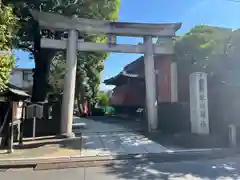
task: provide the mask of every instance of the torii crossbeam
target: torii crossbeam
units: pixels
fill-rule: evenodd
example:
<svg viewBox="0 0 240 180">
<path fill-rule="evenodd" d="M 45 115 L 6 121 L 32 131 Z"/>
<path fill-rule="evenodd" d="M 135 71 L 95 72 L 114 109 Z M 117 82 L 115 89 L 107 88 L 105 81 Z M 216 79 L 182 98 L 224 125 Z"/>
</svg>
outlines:
<svg viewBox="0 0 240 180">
<path fill-rule="evenodd" d="M 61 132 L 63 135 L 70 136 L 72 135 L 72 128 L 73 110 L 75 89 L 76 69 L 77 63 L 76 58 L 77 51 L 94 51 L 111 52 L 134 53 L 144 54 L 145 69 L 146 99 L 148 126 L 149 131 L 156 130 L 158 121 L 157 110 L 156 83 L 154 60 L 154 54 L 170 54 L 168 55 L 174 54 L 172 37 L 174 37 L 177 30 L 181 28 L 181 23 L 155 24 L 121 22 L 113 22 L 102 20 L 85 19 L 74 17 L 68 17 L 57 14 L 35 11 L 31 11 L 32 15 L 42 28 L 54 30 L 69 31 L 68 40 L 41 39 L 41 48 L 49 48 L 67 50 L 66 72 L 61 117 Z M 78 39 L 78 32 L 84 32 L 88 34 L 106 34 L 111 37 L 122 36 L 144 37 L 144 43 L 138 45 L 116 44 L 114 41 L 107 44 L 101 43 L 85 42 Z M 163 43 L 159 45 L 153 44 L 152 39 L 154 37 L 162 38 Z"/>
</svg>

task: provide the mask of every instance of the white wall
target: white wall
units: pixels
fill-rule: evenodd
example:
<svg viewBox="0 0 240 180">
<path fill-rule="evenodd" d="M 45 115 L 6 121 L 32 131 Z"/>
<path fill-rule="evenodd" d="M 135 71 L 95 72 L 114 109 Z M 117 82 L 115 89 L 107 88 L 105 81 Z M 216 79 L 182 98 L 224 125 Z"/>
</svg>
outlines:
<svg viewBox="0 0 240 180">
<path fill-rule="evenodd" d="M 10 83 L 18 87 L 23 88 L 28 88 L 28 87 L 33 85 L 33 83 L 32 72 L 31 75 L 29 76 L 29 80 L 23 80 L 23 72 L 31 72 L 31 70 L 23 70 L 25 69 L 21 70 L 17 69 L 18 70 L 13 70 L 10 80 Z"/>
<path fill-rule="evenodd" d="M 13 71 L 10 79 L 10 83 L 14 85 L 19 87 L 23 87 L 23 75 L 22 71 Z"/>
<path fill-rule="evenodd" d="M 22 86 L 23 88 L 27 88 L 33 85 L 33 81 L 32 80 L 30 81 L 23 81 L 23 85 Z"/>
</svg>

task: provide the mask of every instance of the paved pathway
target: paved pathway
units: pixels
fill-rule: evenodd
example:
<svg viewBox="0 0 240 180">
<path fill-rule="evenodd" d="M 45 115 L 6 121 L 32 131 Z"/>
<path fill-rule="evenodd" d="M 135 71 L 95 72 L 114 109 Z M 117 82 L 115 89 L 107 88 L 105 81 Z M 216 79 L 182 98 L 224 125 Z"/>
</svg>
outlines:
<svg viewBox="0 0 240 180">
<path fill-rule="evenodd" d="M 82 132 L 85 134 L 90 133 L 103 133 L 122 132 L 132 132 L 133 130 L 135 131 L 142 130 L 142 126 L 140 126 L 140 123 L 135 121 L 131 122 L 129 122 L 125 120 L 121 120 L 113 118 L 104 117 L 100 117 L 96 118 L 98 120 L 93 120 L 89 118 L 85 118 L 81 117 L 82 118 L 76 117 L 74 117 L 73 120 L 73 131 L 75 131 L 75 133 Z M 81 127 L 82 124 L 86 124 L 86 128 L 78 128 L 78 123 Z"/>
<path fill-rule="evenodd" d="M 159 144 L 152 141 L 141 135 L 136 132 L 137 128 L 132 130 L 133 126 L 129 129 L 129 124 L 125 123 L 125 125 L 121 124 L 108 123 L 106 118 L 106 123 L 102 121 L 94 121 L 90 119 L 80 118 L 74 118 L 74 124 L 81 124 L 85 123 L 87 127 L 83 128 L 74 128 L 75 133 L 77 134 L 82 131 L 83 141 L 83 147 L 82 156 L 90 156 L 113 155 L 125 155 L 129 154 L 148 153 L 159 153 L 167 150 L 166 148 Z"/>
<path fill-rule="evenodd" d="M 72 139 L 58 139 L 38 138 L 33 141 L 29 140 L 24 142 L 24 146 L 20 148 L 15 147 L 14 153 L 8 154 L 4 151 L 0 151 L 0 159 L 36 158 L 57 157 L 72 157 L 83 156 L 87 157 L 92 156 L 97 157 L 95 156 L 129 155 L 166 152 L 173 151 L 187 151 L 177 149 L 167 148 L 157 143 L 150 140 L 144 136 L 139 133 L 136 133 L 140 130 L 139 122 L 130 122 L 119 120 L 106 118 L 102 117 L 102 119 L 95 121 L 90 119 L 80 118 L 74 118 L 74 131 L 78 137 L 81 131 L 83 140 L 79 137 Z M 83 124 L 86 124 L 85 128 L 81 128 Z M 191 151 L 195 151 L 192 148 Z"/>
</svg>

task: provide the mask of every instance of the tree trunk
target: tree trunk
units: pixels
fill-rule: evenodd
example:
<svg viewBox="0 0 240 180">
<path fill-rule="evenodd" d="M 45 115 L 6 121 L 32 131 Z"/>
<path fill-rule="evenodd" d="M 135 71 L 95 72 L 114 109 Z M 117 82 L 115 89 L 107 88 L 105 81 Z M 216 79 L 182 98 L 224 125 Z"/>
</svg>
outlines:
<svg viewBox="0 0 240 180">
<path fill-rule="evenodd" d="M 33 78 L 32 98 L 31 99 L 32 102 L 41 102 L 45 101 L 47 93 L 48 87 L 48 80 L 51 62 L 55 54 L 55 50 L 49 49 L 42 49 L 41 46 L 41 32 L 39 24 L 36 21 L 33 25 L 34 35 L 34 50 L 33 54 L 35 62 L 35 66 Z"/>
<path fill-rule="evenodd" d="M 90 100 L 88 98 L 88 116 L 91 116 L 92 114 L 92 104 Z"/>
<path fill-rule="evenodd" d="M 48 89 L 48 80 L 50 68 L 50 65 L 55 53 L 53 50 L 46 49 L 42 49 L 34 56 L 35 60 L 35 68 L 34 73 L 32 93 L 32 97 L 31 101 L 34 102 L 39 102 L 45 101 Z"/>
<path fill-rule="evenodd" d="M 81 102 L 79 94 L 77 96 L 77 104 L 80 115 L 84 114 L 83 113 L 82 105 Z"/>
<path fill-rule="evenodd" d="M 48 80 L 50 67 L 53 56 L 54 56 L 52 52 L 51 54 L 51 49 L 50 52 L 46 49 L 42 49 L 38 55 L 36 56 L 35 57 L 35 67 L 33 79 L 32 99 L 32 102 L 35 102 L 44 101 L 46 97 L 48 89 Z"/>
</svg>

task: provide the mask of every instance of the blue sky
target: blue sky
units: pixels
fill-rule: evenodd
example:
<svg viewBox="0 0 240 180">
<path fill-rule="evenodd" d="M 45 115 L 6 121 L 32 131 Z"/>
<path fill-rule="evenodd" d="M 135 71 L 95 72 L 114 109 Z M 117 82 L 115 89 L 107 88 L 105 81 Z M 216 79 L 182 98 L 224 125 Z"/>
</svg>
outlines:
<svg viewBox="0 0 240 180">
<path fill-rule="evenodd" d="M 234 0 L 121 0 L 121 6 L 119 14 L 120 21 L 141 22 L 152 23 L 169 23 L 182 22 L 183 24 L 182 28 L 178 32 L 178 36 L 183 34 L 196 25 L 201 24 L 205 24 L 214 26 L 218 26 L 231 28 L 235 29 L 240 28 L 240 1 Z M 113 76 L 120 72 L 125 65 L 136 59 L 140 55 L 132 54 L 128 54 L 112 53 L 105 62 L 105 69 L 102 75 L 102 80 Z M 19 59 L 17 63 L 19 67 L 34 67 L 34 63 L 30 60 L 28 54 L 17 50 L 16 55 Z M 125 44 L 136 44 L 142 40 L 134 38 L 123 38 L 118 38 L 118 43 Z M 104 89 L 106 88 L 103 84 L 100 88 Z"/>
</svg>

